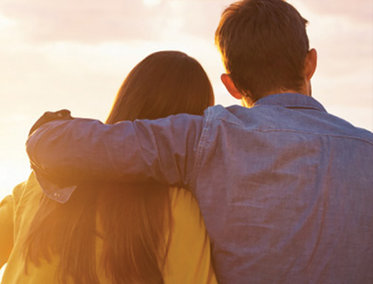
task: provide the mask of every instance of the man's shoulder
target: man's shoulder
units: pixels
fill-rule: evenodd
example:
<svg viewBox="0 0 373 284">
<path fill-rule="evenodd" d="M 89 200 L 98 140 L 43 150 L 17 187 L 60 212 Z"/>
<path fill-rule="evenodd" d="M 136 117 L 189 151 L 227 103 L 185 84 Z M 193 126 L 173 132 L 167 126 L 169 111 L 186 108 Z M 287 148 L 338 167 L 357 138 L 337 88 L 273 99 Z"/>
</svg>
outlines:
<svg viewBox="0 0 373 284">
<path fill-rule="evenodd" d="M 243 122 L 241 117 L 237 115 L 237 110 L 242 109 L 240 110 L 245 112 L 245 108 L 237 105 L 233 105 L 231 106 L 225 107 L 221 105 L 217 105 L 207 108 L 204 114 L 204 120 L 207 122 L 211 122 L 219 124 L 221 121 L 230 122 L 236 124 L 240 124 Z"/>
<path fill-rule="evenodd" d="M 265 112 L 257 112 L 252 109 L 236 105 L 227 106 L 225 107 L 221 105 L 214 105 L 216 106 L 210 107 L 206 110 L 204 115 L 204 119 L 206 123 L 211 123 L 217 126 L 222 124 L 231 124 L 247 128 L 248 127 L 259 127 L 258 123 L 262 121 L 263 123 L 263 119 L 261 117 L 266 115 Z"/>
<path fill-rule="evenodd" d="M 369 130 L 354 126 L 353 124 L 349 122 L 344 119 L 339 117 L 332 114 L 325 114 L 326 122 L 329 127 L 331 130 L 331 135 L 351 138 L 356 139 L 367 142 L 373 146 L 373 133 Z"/>
<path fill-rule="evenodd" d="M 326 111 L 290 108 L 272 105 L 262 105 L 251 108 L 247 108 L 236 105 L 225 107 L 217 105 L 207 109 L 204 115 L 204 120 L 214 128 L 230 128 L 233 124 L 235 128 L 242 128 L 243 131 L 268 132 L 283 132 L 304 135 L 328 136 L 352 139 L 357 139 L 373 145 L 373 133 L 368 130 L 362 128 L 356 127 L 349 122 L 341 118 L 331 114 Z"/>
</svg>

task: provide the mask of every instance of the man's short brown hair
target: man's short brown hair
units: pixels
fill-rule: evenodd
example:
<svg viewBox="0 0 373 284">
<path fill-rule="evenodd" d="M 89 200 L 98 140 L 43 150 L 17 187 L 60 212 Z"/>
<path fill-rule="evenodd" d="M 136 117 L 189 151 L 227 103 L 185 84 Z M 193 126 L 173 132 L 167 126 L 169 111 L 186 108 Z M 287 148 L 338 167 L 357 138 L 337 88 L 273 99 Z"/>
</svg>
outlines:
<svg viewBox="0 0 373 284">
<path fill-rule="evenodd" d="M 281 89 L 287 89 L 299 91 L 304 82 L 304 61 L 309 48 L 309 43 L 305 28 L 307 22 L 294 7 L 282 0 L 243 0 L 231 4 L 223 13 L 215 35 L 215 40 L 222 54 L 225 66 L 235 85 L 243 94 L 250 94 L 251 99 L 255 101 L 271 91 L 277 91 Z"/>
</svg>

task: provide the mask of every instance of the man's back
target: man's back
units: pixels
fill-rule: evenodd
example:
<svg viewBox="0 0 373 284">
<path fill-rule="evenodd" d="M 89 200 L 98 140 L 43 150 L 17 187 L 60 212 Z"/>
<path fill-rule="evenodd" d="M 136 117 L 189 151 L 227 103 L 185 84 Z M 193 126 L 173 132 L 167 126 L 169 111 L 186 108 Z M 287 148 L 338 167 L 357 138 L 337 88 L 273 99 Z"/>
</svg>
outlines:
<svg viewBox="0 0 373 284">
<path fill-rule="evenodd" d="M 191 188 L 198 200 L 212 243 L 217 276 L 220 283 L 369 283 L 373 281 L 373 252 L 372 248 L 373 232 L 373 135 L 325 112 L 322 106 L 312 98 L 298 94 L 278 94 L 260 99 L 253 108 L 231 107 L 226 109 L 220 106 L 209 108 L 203 117 L 181 115 L 155 121 L 125 122 L 110 126 L 100 124 L 96 121 L 78 120 L 59 122 L 45 127 L 28 141 L 28 151 L 35 167 L 44 173 L 75 176 L 94 175 L 98 178 L 122 179 L 142 175 L 170 183 L 183 183 Z"/>
<path fill-rule="evenodd" d="M 373 279 L 373 137 L 371 133 L 355 128 L 348 123 L 326 113 L 318 103 L 309 97 L 293 94 L 272 95 L 260 100 L 254 108 L 233 107 L 226 109 L 218 107 L 207 110 L 206 137 L 200 137 L 203 142 L 201 153 L 195 187 L 198 200 L 214 245 L 213 249 L 216 262 L 216 270 L 222 283 L 371 283 Z"/>
</svg>

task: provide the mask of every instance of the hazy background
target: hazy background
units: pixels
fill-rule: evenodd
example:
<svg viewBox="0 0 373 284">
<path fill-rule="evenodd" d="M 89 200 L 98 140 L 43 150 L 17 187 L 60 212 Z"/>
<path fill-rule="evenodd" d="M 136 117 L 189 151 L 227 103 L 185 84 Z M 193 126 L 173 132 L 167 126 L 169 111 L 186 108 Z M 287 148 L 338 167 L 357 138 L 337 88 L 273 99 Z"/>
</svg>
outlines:
<svg viewBox="0 0 373 284">
<path fill-rule="evenodd" d="M 69 108 L 74 116 L 92 117 L 104 120 L 110 109 L 114 96 L 127 73 L 135 64 L 153 51 L 168 49 L 183 50 L 200 61 L 212 80 L 216 94 L 216 103 L 226 105 L 237 103 L 227 95 L 218 77 L 224 71 L 214 44 L 214 34 L 221 12 L 232 1 L 214 0 L 145 0 L 141 1 L 125 0 L 79 0 L 1 0 L 0 5 L 0 114 L 0 199 L 11 191 L 13 186 L 27 178 L 30 172 L 24 146 L 28 131 L 33 123 L 44 111 Z M 371 0 L 350 1 L 300 0 L 291 2 L 310 22 L 308 28 L 311 46 L 318 50 L 319 65 L 313 80 L 314 97 L 323 103 L 328 111 L 350 121 L 355 125 L 373 130 L 373 9 Z"/>
</svg>

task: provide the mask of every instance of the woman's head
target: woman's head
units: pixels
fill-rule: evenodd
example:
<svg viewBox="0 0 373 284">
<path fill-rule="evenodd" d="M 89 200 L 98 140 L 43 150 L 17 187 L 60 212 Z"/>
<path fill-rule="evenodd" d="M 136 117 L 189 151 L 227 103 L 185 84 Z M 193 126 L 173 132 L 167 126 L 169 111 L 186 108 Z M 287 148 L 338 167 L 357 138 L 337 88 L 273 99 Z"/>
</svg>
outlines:
<svg viewBox="0 0 373 284">
<path fill-rule="evenodd" d="M 28 262 L 38 264 L 43 259 L 50 261 L 52 253 L 61 256 L 57 274 L 59 282 L 64 283 L 69 279 L 77 283 L 99 283 L 99 278 L 96 269 L 95 251 L 97 238 L 102 240 L 102 253 L 97 262 L 101 264 L 106 277 L 113 283 L 163 283 L 163 268 L 167 254 L 172 224 L 170 199 L 167 186 L 155 183 L 149 184 L 114 185 L 110 184 L 90 185 L 80 185 L 66 204 L 57 204 L 44 196 L 31 225 L 25 245 L 26 267 Z M 183 53 L 174 51 L 164 51 L 152 54 L 139 63 L 129 74 L 119 90 L 107 123 L 113 123 L 124 120 L 145 119 L 153 119 L 179 113 L 202 114 L 203 110 L 214 103 L 212 87 L 206 74 L 200 64 L 194 59 Z M 96 226 L 97 215 L 102 222 L 98 232 Z"/>
<path fill-rule="evenodd" d="M 124 120 L 147 119 L 155 119 L 179 113 L 202 114 L 205 108 L 214 104 L 214 97 L 212 87 L 207 75 L 200 64 L 196 60 L 184 53 L 176 51 L 162 51 L 151 54 L 135 66 L 124 81 L 119 90 L 110 114 L 106 122 L 113 123 Z"/>
</svg>

